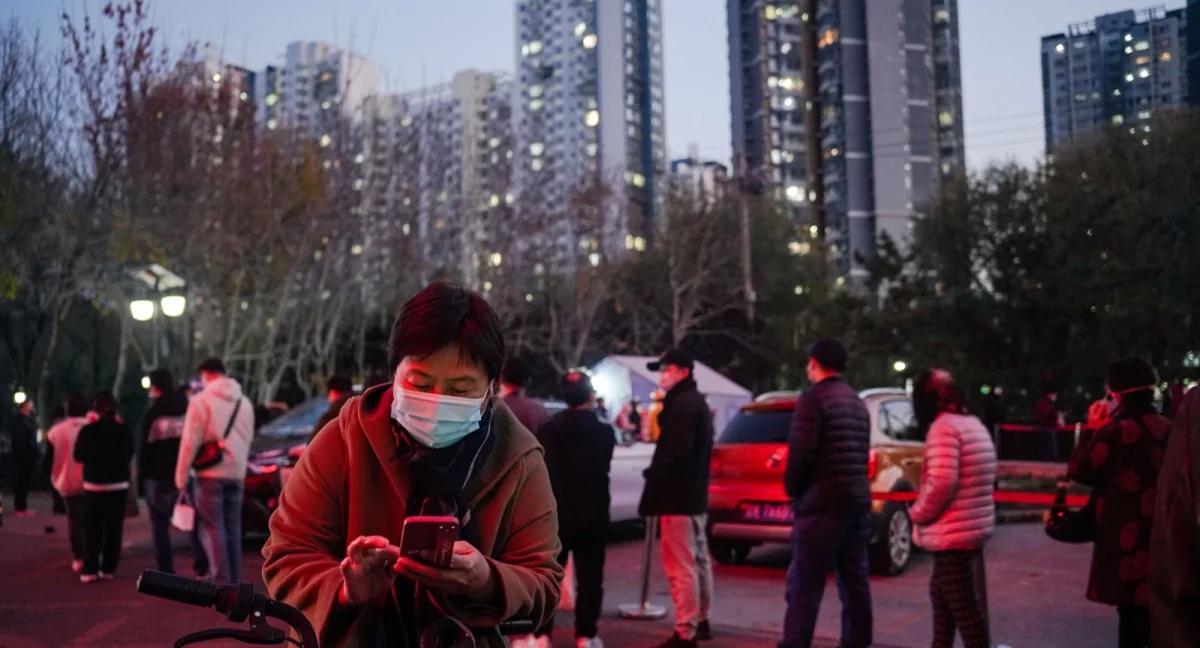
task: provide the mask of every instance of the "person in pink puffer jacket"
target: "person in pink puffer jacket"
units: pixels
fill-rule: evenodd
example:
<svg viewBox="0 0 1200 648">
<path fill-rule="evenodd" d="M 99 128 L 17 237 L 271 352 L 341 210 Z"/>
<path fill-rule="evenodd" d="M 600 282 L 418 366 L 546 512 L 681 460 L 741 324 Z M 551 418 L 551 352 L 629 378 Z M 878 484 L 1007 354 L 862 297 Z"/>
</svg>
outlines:
<svg viewBox="0 0 1200 648">
<path fill-rule="evenodd" d="M 966 413 L 964 394 L 948 371 L 933 368 L 919 376 L 914 387 L 914 408 L 919 427 L 928 431 L 925 443 L 922 481 L 918 498 L 908 512 L 916 528 L 915 540 L 933 554 L 934 564 L 930 587 L 934 618 L 934 648 L 951 648 L 957 628 L 967 648 L 985 648 L 990 645 L 983 554 L 983 546 L 994 530 L 995 512 L 993 497 L 996 474 L 996 453 L 991 437 L 979 419 Z"/>
</svg>

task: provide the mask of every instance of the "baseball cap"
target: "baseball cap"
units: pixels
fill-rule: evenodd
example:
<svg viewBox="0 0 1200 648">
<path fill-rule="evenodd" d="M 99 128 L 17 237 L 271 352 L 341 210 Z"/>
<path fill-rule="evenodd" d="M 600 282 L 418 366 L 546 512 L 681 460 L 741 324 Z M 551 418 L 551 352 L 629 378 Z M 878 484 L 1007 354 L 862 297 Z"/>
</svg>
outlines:
<svg viewBox="0 0 1200 648">
<path fill-rule="evenodd" d="M 824 338 L 812 344 L 808 350 L 809 357 L 813 359 L 824 368 L 832 371 L 841 372 L 845 370 L 848 358 L 847 352 L 840 342 L 832 338 Z"/>
<path fill-rule="evenodd" d="M 656 372 L 661 371 L 662 367 L 666 365 L 674 365 L 683 368 L 690 369 L 694 369 L 694 360 L 691 354 L 676 348 L 672 348 L 665 352 L 657 361 L 653 361 L 647 364 L 648 370 Z"/>
</svg>

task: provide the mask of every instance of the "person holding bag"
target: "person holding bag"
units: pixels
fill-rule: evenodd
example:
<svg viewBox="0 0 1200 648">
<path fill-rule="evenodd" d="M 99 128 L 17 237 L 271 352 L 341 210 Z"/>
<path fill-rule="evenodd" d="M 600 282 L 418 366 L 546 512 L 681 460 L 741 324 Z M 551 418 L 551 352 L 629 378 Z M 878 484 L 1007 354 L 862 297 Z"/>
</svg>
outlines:
<svg viewBox="0 0 1200 648">
<path fill-rule="evenodd" d="M 193 500 L 201 542 L 207 555 L 211 578 L 214 582 L 236 584 L 241 578 L 241 522 L 245 475 L 250 446 L 254 431 L 253 408 L 243 395 L 240 385 L 227 375 L 223 361 L 211 357 L 198 367 L 205 388 L 192 398 L 187 407 L 174 477 L 176 489 L 182 491 L 187 487 L 190 473 L 195 472 Z"/>
<path fill-rule="evenodd" d="M 966 411 L 964 393 L 947 371 L 932 368 L 917 378 L 913 393 L 914 411 L 920 429 L 927 430 L 920 493 L 908 513 L 914 525 L 914 541 L 932 553 L 934 563 L 930 586 L 934 626 L 933 648 L 951 648 L 957 630 L 966 648 L 986 648 L 990 645 L 983 547 L 993 532 L 995 521 L 994 489 L 997 466 L 995 449 L 988 431 L 978 419 Z"/>
<path fill-rule="evenodd" d="M 1092 405 L 1089 412 L 1089 429 L 1094 431 L 1072 454 L 1067 475 L 1076 482 L 1092 486 L 1096 525 L 1094 548 L 1087 594 L 1088 599 L 1117 607 L 1119 619 L 1118 645 L 1122 648 L 1143 648 L 1150 645 L 1148 574 L 1150 541 L 1155 509 L 1155 489 L 1172 423 L 1159 414 L 1153 403 L 1157 376 L 1153 367 L 1140 358 L 1129 358 L 1112 363 L 1107 370 L 1107 400 Z"/>
</svg>

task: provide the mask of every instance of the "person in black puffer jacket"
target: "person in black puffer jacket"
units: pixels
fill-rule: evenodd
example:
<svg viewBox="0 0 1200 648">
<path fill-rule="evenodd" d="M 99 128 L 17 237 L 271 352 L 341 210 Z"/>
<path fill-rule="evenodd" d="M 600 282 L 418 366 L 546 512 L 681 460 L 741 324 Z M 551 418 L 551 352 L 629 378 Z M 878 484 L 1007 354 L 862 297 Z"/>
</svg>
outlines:
<svg viewBox="0 0 1200 648">
<path fill-rule="evenodd" d="M 664 570 L 667 576 L 676 613 L 675 632 L 660 648 L 687 648 L 712 635 L 707 619 L 713 591 L 712 569 L 706 534 L 708 499 L 709 465 L 713 441 L 712 414 L 694 379 L 694 359 L 684 351 L 673 349 L 663 355 L 659 361 L 648 363 L 648 370 L 661 372 L 660 386 L 666 393 L 658 422 L 661 431 L 650 466 L 644 471 L 645 486 L 639 507 L 640 516 L 659 516 Z"/>
<path fill-rule="evenodd" d="M 844 609 L 841 646 L 869 646 L 872 640 L 872 611 L 868 575 L 867 545 L 871 534 L 868 464 L 870 425 L 868 411 L 853 388 L 840 376 L 847 364 L 847 352 L 837 340 L 823 339 L 810 346 L 807 375 L 813 386 L 797 400 L 789 440 L 789 450 L 784 486 L 793 504 L 792 560 L 787 573 L 786 597 L 787 605 L 781 648 L 810 647 L 828 572 L 835 567 Z"/>
<path fill-rule="evenodd" d="M 129 428 L 118 419 L 116 399 L 111 392 L 103 391 L 94 395 L 91 415 L 97 419 L 81 429 L 74 450 L 74 459 L 83 465 L 84 490 L 86 497 L 85 528 L 85 557 L 80 579 L 82 583 L 92 583 L 98 579 L 111 580 L 114 576 L 120 558 L 126 497 L 130 482 L 130 463 L 134 454 L 134 443 Z"/>
<path fill-rule="evenodd" d="M 158 569 L 168 573 L 174 573 L 170 531 L 171 517 L 180 492 L 176 487 L 174 479 L 184 419 L 188 405 L 188 399 L 184 390 L 178 388 L 170 371 L 165 369 L 157 369 L 149 373 L 151 404 L 142 421 L 139 460 L 139 474 L 145 478 L 145 496 Z M 200 542 L 198 531 L 194 528 L 190 534 L 193 550 L 193 569 L 196 576 L 205 577 L 208 571 L 208 559 Z"/>
</svg>

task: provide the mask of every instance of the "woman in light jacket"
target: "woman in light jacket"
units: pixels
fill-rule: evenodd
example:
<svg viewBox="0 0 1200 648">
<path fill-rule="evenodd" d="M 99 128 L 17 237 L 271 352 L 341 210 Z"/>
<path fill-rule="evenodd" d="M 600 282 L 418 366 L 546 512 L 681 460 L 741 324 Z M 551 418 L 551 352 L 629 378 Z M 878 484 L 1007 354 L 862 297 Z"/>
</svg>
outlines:
<svg viewBox="0 0 1200 648">
<path fill-rule="evenodd" d="M 963 392 L 946 370 L 931 369 L 919 376 L 914 389 L 914 408 L 918 423 L 927 432 L 920 494 L 908 513 L 916 528 L 916 541 L 933 555 L 934 563 L 930 586 L 934 627 L 933 648 L 951 648 L 957 628 L 966 648 L 986 648 L 990 645 L 983 554 L 983 546 L 993 532 L 995 516 L 993 496 L 996 473 L 996 456 L 992 439 L 979 419 L 967 413 Z"/>
</svg>

